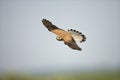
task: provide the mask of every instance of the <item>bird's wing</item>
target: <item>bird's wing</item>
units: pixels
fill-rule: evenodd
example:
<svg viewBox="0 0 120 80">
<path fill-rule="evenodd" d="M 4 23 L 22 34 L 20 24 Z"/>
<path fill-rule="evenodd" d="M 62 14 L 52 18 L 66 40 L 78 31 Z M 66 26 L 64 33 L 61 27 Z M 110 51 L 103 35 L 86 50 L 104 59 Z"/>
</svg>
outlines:
<svg viewBox="0 0 120 80">
<path fill-rule="evenodd" d="M 71 48 L 77 50 L 82 50 L 76 43 L 72 36 L 71 35 L 67 35 L 63 37 L 64 43 L 70 47 Z"/>
<path fill-rule="evenodd" d="M 64 30 L 59 28 L 51 23 L 49 20 L 43 19 L 42 22 L 47 29 L 52 32 L 56 34 L 57 35 L 59 35 L 65 32 Z"/>
<path fill-rule="evenodd" d="M 67 45 L 71 48 L 77 50 L 83 50 L 75 43 L 77 42 L 71 41 L 70 42 L 69 41 Z"/>
</svg>

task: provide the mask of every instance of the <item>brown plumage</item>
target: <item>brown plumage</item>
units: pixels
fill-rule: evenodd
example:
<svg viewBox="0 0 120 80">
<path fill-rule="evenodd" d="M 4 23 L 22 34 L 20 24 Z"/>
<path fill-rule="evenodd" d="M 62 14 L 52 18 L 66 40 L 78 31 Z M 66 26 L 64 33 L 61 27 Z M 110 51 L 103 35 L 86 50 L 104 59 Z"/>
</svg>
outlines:
<svg viewBox="0 0 120 80">
<path fill-rule="evenodd" d="M 57 36 L 56 40 L 57 39 L 59 41 L 65 41 L 63 42 L 71 48 L 75 50 L 82 50 L 76 43 L 76 42 L 73 37 L 69 32 L 59 28 L 51 23 L 51 22 L 45 19 L 43 19 L 42 22 L 47 29 L 52 32 L 56 34 Z"/>
</svg>

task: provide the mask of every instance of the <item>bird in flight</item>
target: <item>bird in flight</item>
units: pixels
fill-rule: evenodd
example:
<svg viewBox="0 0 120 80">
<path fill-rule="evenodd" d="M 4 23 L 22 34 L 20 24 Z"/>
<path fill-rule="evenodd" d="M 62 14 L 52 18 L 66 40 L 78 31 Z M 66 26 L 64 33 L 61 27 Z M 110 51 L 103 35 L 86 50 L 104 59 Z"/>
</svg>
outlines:
<svg viewBox="0 0 120 80">
<path fill-rule="evenodd" d="M 76 42 L 78 41 L 81 42 L 85 42 L 86 40 L 85 34 L 84 36 L 81 32 L 71 29 L 70 29 L 66 31 L 60 28 L 59 28 L 53 24 L 48 20 L 47 19 L 43 19 L 42 22 L 44 26 L 49 30 L 47 31 L 50 31 L 56 34 L 57 35 L 56 39 L 59 41 L 64 41 L 64 44 L 69 46 L 71 48 L 75 50 L 82 50 L 77 44 Z"/>
</svg>

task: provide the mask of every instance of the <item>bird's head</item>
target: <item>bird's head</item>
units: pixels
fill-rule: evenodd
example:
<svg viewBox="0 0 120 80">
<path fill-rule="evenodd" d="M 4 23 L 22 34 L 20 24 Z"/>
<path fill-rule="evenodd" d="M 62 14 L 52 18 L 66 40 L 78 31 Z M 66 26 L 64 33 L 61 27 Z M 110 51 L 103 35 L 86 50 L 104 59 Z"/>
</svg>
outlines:
<svg viewBox="0 0 120 80">
<path fill-rule="evenodd" d="M 64 39 L 59 36 L 58 36 L 55 38 L 59 41 L 64 41 L 62 40 Z"/>
</svg>

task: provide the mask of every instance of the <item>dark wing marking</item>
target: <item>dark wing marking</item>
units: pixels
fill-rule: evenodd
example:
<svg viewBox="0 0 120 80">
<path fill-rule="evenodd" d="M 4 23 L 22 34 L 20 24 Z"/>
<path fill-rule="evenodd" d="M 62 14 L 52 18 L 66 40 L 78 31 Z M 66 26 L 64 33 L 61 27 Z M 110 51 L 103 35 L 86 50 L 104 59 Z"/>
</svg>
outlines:
<svg viewBox="0 0 120 80">
<path fill-rule="evenodd" d="M 77 50 L 82 50 L 76 43 L 72 37 L 71 41 L 66 42 L 65 44 L 69 46 L 71 48 Z"/>
<path fill-rule="evenodd" d="M 65 31 L 52 24 L 49 20 L 43 19 L 42 22 L 47 29 L 52 32 L 56 34 L 56 35 L 60 35 L 61 33 L 65 32 Z"/>
</svg>

